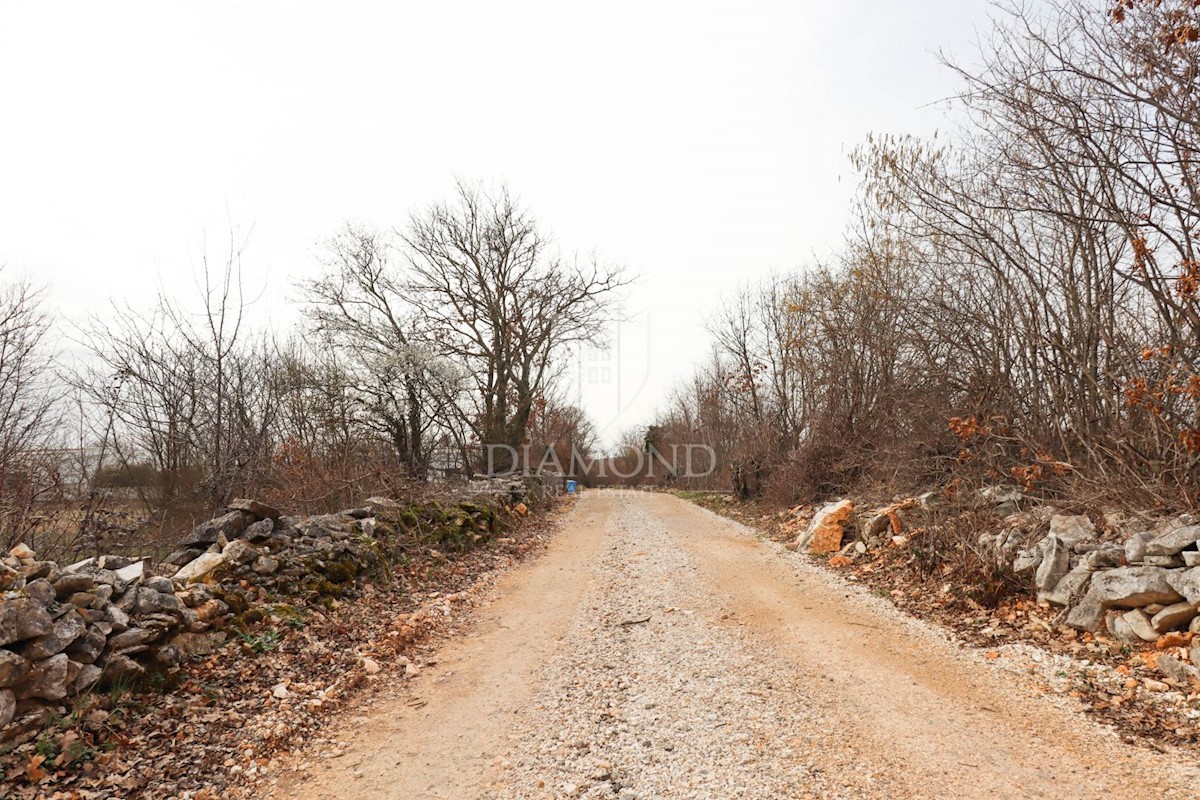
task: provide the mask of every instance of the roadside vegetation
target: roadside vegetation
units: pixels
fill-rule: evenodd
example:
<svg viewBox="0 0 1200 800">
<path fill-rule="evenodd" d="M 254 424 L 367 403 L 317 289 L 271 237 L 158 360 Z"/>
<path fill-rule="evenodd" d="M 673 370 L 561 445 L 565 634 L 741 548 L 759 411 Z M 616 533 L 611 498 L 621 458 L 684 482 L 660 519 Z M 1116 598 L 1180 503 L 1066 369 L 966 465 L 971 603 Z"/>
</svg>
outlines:
<svg viewBox="0 0 1200 800">
<path fill-rule="evenodd" d="M 887 134 L 871 136 L 852 155 L 862 180 L 851 229 L 840 257 L 749 285 L 711 315 L 712 355 L 630 447 L 699 443 L 713 447 L 723 468 L 710 486 L 790 505 L 855 493 L 884 501 L 937 487 L 950 492 L 1006 483 L 1044 498 L 1076 503 L 1184 509 L 1200 503 L 1200 160 L 1200 10 L 1191 1 L 1000 5 L 976 52 L 947 66 L 962 78 L 943 132 L 930 140 Z"/>
<path fill-rule="evenodd" d="M 529 446 L 533 452 L 589 453 L 596 440 L 586 416 L 562 397 L 558 366 L 568 346 L 595 341 L 626 278 L 619 268 L 563 255 L 509 190 L 462 183 L 449 201 L 414 211 L 408 221 L 395 229 L 350 225 L 326 239 L 320 275 L 296 288 L 306 324 L 284 337 L 255 314 L 253 290 L 243 286 L 241 268 L 248 244 L 232 235 L 222 256 L 196 266 L 198 294 L 190 298 L 163 297 L 150 309 L 115 304 L 78 326 L 56 318 L 37 286 L 0 272 L 0 552 L 24 541 L 46 558 L 116 553 L 164 556 L 182 533 L 236 497 L 253 497 L 296 512 L 332 512 L 377 494 L 421 500 L 430 477 L 465 479 L 486 469 L 486 445 Z"/>
</svg>

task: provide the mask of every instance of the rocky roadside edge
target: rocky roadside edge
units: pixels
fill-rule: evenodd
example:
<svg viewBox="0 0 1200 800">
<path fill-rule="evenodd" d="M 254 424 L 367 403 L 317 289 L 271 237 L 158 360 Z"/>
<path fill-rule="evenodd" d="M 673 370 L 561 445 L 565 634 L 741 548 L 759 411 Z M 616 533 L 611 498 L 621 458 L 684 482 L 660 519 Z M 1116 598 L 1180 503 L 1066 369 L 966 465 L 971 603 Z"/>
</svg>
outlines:
<svg viewBox="0 0 1200 800">
<path fill-rule="evenodd" d="M 1105 519 L 1100 531 L 1083 515 L 1057 514 L 1053 507 L 1036 505 L 1010 488 L 987 491 L 986 502 L 995 504 L 994 523 L 971 544 L 1011 573 L 1015 560 L 1025 587 L 989 608 L 974 599 L 978 587 L 964 585 L 955 573 L 931 575 L 918 565 L 923 530 L 919 527 L 921 505 L 936 501 L 933 494 L 860 510 L 851 502 L 781 509 L 761 502 L 741 507 L 722 494 L 684 495 L 689 500 L 758 530 L 763 536 L 809 558 L 918 619 L 939 624 L 961 645 L 978 649 L 978 656 L 998 667 L 1031 676 L 1040 689 L 1110 725 L 1127 740 L 1154 747 L 1169 744 L 1193 747 L 1200 742 L 1200 686 L 1193 671 L 1200 657 L 1195 620 L 1200 607 L 1179 596 L 1176 603 L 1162 603 L 1163 597 L 1138 596 L 1142 582 L 1167 583 L 1154 566 L 1126 561 L 1124 542 L 1150 541 L 1192 525 L 1190 517 Z M 1087 571 L 1090 576 L 1116 573 L 1099 581 L 1102 611 L 1094 631 L 1067 624 L 1068 618 L 1088 594 L 1093 577 L 1067 595 L 1068 607 L 1051 601 L 1050 569 L 1039 568 L 1062 532 L 1079 534 L 1066 556 L 1053 563 L 1063 568 L 1055 583 Z M 1146 617 L 1145 636 L 1116 636 L 1126 631 L 1116 620 L 1133 611 Z M 1032 570 L 1023 563 L 1040 555 Z M 1108 596 L 1128 590 L 1116 603 Z M 1164 569 L 1191 570 L 1182 564 Z"/>
<path fill-rule="evenodd" d="M 339 514 L 289 519 L 260 504 L 237 501 L 228 513 L 198 527 L 185 539 L 193 550 L 182 567 L 136 563 L 140 574 L 109 556 L 60 567 L 21 550 L 6 559 L 10 581 L 0 602 L 0 617 L 17 620 L 8 628 L 18 634 L 35 633 L 0 646 L 6 663 L 16 664 L 5 690 L 18 699 L 13 720 L 0 729 L 0 763 L 9 797 L 226 797 L 236 784 L 268 770 L 279 749 L 318 730 L 326 717 L 372 675 L 390 669 L 419 670 L 420 643 L 444 627 L 452 609 L 480 579 L 541 545 L 542 523 L 528 519 L 522 497 L 531 487 L 479 487 L 466 501 L 406 505 L 379 498 Z M 85 630 L 69 641 L 77 624 L 60 622 L 78 616 Z M 40 665 L 68 661 L 65 675 Z M 28 601 L 36 602 L 51 619 L 47 627 Z M 87 665 L 94 666 L 90 685 L 78 681 Z M 81 653 L 80 641 L 91 635 L 99 640 Z M 172 575 L 150 575 L 165 568 Z"/>
</svg>

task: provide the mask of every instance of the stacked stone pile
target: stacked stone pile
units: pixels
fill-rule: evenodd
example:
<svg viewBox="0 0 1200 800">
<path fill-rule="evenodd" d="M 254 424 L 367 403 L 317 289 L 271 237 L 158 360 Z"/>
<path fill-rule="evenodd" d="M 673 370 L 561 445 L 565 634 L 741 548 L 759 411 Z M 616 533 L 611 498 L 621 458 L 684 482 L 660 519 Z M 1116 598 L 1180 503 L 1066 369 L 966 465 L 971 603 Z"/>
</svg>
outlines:
<svg viewBox="0 0 1200 800">
<path fill-rule="evenodd" d="M 1086 517 L 1052 516 L 1049 534 L 1032 547 L 1020 551 L 1012 564 L 1015 572 L 1032 576 L 1040 599 L 1064 607 L 1060 621 L 1079 630 L 1095 631 L 1104 625 L 1113 636 L 1128 643 L 1151 642 L 1172 631 L 1200 631 L 1200 517 L 1182 515 L 1160 523 L 1151 530 L 1133 534 L 1123 544 L 1097 543 L 1094 527 Z"/>
<path fill-rule="evenodd" d="M 223 514 L 194 528 L 163 562 L 108 555 L 62 566 L 19 544 L 0 563 L 0 743 L 23 732 L 22 719 L 35 720 L 39 709 L 99 687 L 136 681 L 149 673 L 173 673 L 190 657 L 212 654 L 225 643 L 228 629 L 237 629 L 267 597 L 287 596 L 308 603 L 331 604 L 353 594 L 365 576 L 386 573 L 387 562 L 415 551 L 447 552 L 472 547 L 496 534 L 529 484 L 507 485 L 473 493 L 469 502 L 403 504 L 386 498 L 372 498 L 359 508 L 315 516 L 282 516 L 278 510 L 252 500 L 234 500 Z"/>
<path fill-rule="evenodd" d="M 1007 526 L 998 532 L 981 534 L 978 546 L 1034 583 L 1039 601 L 1062 608 L 1056 622 L 1080 630 L 1094 632 L 1104 628 L 1114 637 L 1129 644 L 1160 642 L 1167 634 L 1200 634 L 1200 516 L 1187 514 L 1167 519 L 1118 543 L 1102 536 L 1088 516 L 1059 514 L 1053 507 L 1035 505 L 1014 487 L 993 487 L 982 492 L 980 497 L 1006 516 Z M 906 544 L 902 521 L 908 510 L 933 503 L 933 496 L 927 495 L 856 516 L 849 499 L 824 506 L 806 524 L 796 508 L 786 516 L 784 529 L 799 531 L 790 547 L 812 553 L 836 553 L 830 563 L 836 565 L 881 546 Z M 1200 651 L 1198 647 L 1192 664 L 1181 664 L 1189 682 L 1200 686 Z M 1032 546 L 1027 547 L 1030 529 L 1049 530 Z"/>
</svg>

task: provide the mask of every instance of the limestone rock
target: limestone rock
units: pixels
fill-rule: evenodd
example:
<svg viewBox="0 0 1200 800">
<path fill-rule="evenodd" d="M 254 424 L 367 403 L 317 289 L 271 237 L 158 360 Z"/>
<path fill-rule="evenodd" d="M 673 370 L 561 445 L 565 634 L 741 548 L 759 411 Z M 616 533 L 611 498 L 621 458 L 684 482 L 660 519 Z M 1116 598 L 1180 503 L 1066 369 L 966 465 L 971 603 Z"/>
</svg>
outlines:
<svg viewBox="0 0 1200 800">
<path fill-rule="evenodd" d="M 1146 556 L 1169 556 L 1177 554 L 1200 541 L 1200 525 L 1189 525 L 1174 528 L 1152 539 L 1146 545 Z"/>
<path fill-rule="evenodd" d="M 135 627 L 109 638 L 108 645 L 110 652 L 117 653 L 126 652 L 133 648 L 138 647 L 150 641 L 153 637 L 153 633 L 142 628 Z"/>
<path fill-rule="evenodd" d="M 35 698 L 56 701 L 66 697 L 69 659 L 67 655 L 61 653 L 49 659 L 35 663 L 32 668 L 17 690 L 18 699 Z"/>
<path fill-rule="evenodd" d="M 89 690 L 98 683 L 102 675 L 102 671 L 100 667 L 90 663 L 81 665 L 80 671 L 74 682 L 74 689 L 76 694 L 81 694 Z"/>
<path fill-rule="evenodd" d="M 265 519 L 269 519 L 273 520 L 278 519 L 281 515 L 280 511 L 274 507 L 253 499 L 238 498 L 230 501 L 227 507 L 230 511 L 242 511 L 253 515 L 260 520 Z"/>
<path fill-rule="evenodd" d="M 1053 515 L 1050 520 L 1050 535 L 1056 537 L 1070 546 L 1095 537 L 1095 529 L 1091 519 L 1084 515 Z"/>
<path fill-rule="evenodd" d="M 1155 613 L 1152 619 L 1152 624 L 1157 632 L 1162 633 L 1187 626 L 1197 615 L 1197 605 L 1189 602 L 1184 602 L 1170 605 Z"/>
<path fill-rule="evenodd" d="M 0 646 L 48 634 L 52 628 L 52 619 L 46 607 L 34 599 L 25 597 L 0 598 Z"/>
<path fill-rule="evenodd" d="M 120 580 L 126 584 L 134 584 L 141 580 L 144 574 L 145 565 L 143 561 L 137 561 L 114 571 Z"/>
<path fill-rule="evenodd" d="M 153 614 L 176 612 L 181 611 L 182 603 L 171 593 L 160 592 L 145 585 L 136 589 L 136 603 L 132 610 L 134 614 L 142 616 Z"/>
<path fill-rule="evenodd" d="M 888 513 L 879 512 L 870 518 L 863 527 L 863 534 L 868 538 L 873 539 L 881 536 L 886 532 L 891 531 L 891 518 Z"/>
<path fill-rule="evenodd" d="M 1103 569 L 1115 568 L 1122 565 L 1125 553 L 1122 548 L 1114 546 L 1102 546 L 1087 553 L 1080 563 L 1088 570 L 1093 572 Z"/>
<path fill-rule="evenodd" d="M 97 566 L 101 569 L 116 572 L 132 565 L 142 559 L 136 559 L 124 556 L 112 555 L 103 555 L 98 558 L 96 562 Z"/>
<path fill-rule="evenodd" d="M 86 627 L 82 617 L 73 610 L 56 620 L 49 632 L 22 645 L 21 649 L 22 655 L 31 661 L 42 661 L 60 653 L 78 638 L 85 633 Z"/>
<path fill-rule="evenodd" d="M 1121 618 L 1138 638 L 1146 642 L 1155 642 L 1160 635 L 1154 628 L 1148 615 L 1140 609 L 1133 609 L 1122 614 Z"/>
<path fill-rule="evenodd" d="M 189 547 L 176 550 L 169 555 L 164 559 L 163 563 L 169 565 L 181 567 L 191 562 L 204 552 L 204 548 L 198 547 Z"/>
<path fill-rule="evenodd" d="M 1105 610 L 1112 608 L 1137 608 L 1153 603 L 1173 604 L 1183 600 L 1184 596 L 1169 584 L 1168 578 L 1179 573 L 1158 567 L 1142 566 L 1128 566 L 1093 574 L 1089 589 L 1080 602 L 1071 610 L 1066 619 L 1066 624 L 1077 629 L 1093 631 L 1099 627 Z"/>
<path fill-rule="evenodd" d="M 61 572 L 68 573 L 79 572 L 96 564 L 98 560 L 94 557 L 90 557 L 71 564 L 63 568 Z"/>
<path fill-rule="evenodd" d="M 174 583 L 168 578 L 160 576 L 150 577 L 145 583 L 143 587 L 161 594 L 173 594 L 175 589 Z"/>
<path fill-rule="evenodd" d="M 242 539 L 238 539 L 231 542 L 224 547 L 222 551 L 222 555 L 226 562 L 236 564 L 244 564 L 252 562 L 258 557 L 259 553 L 258 549 L 248 542 Z"/>
<path fill-rule="evenodd" d="M 112 627 L 115 632 L 121 632 L 127 629 L 130 623 L 130 617 L 126 612 L 114 605 L 109 605 L 104 610 L 105 619 Z"/>
<path fill-rule="evenodd" d="M 1124 545 L 1126 564 L 1140 564 L 1146 555 L 1147 535 L 1139 533 L 1131 536 L 1126 541 Z"/>
<path fill-rule="evenodd" d="M 1119 641 L 1133 645 L 1140 645 L 1144 643 L 1125 620 L 1122 613 L 1111 612 L 1104 616 L 1107 629 L 1111 635 Z"/>
<path fill-rule="evenodd" d="M 179 570 L 173 577 L 173 581 L 185 583 L 201 580 L 225 561 L 224 555 L 220 553 L 204 553 Z"/>
<path fill-rule="evenodd" d="M 1193 665 L 1183 662 L 1169 654 L 1161 654 L 1156 661 L 1157 667 L 1168 679 L 1185 687 L 1200 686 L 1200 669 Z"/>
<path fill-rule="evenodd" d="M 1136 608 L 1155 602 L 1170 604 L 1183 599 L 1180 594 L 1171 584 L 1172 571 L 1160 568 L 1145 566 L 1141 567 L 1123 567 L 1096 574 L 1093 579 L 1092 590 L 1097 593 L 1097 597 L 1109 607 Z"/>
<path fill-rule="evenodd" d="M 256 544 L 260 544 L 270 539 L 275 530 L 275 524 L 274 520 L 268 518 L 256 522 L 246 528 L 242 535 L 242 539 Z"/>
<path fill-rule="evenodd" d="M 9 650 L 0 649 L 0 688 L 7 688 L 15 685 L 29 672 L 31 665 L 28 660 L 16 653 Z"/>
<path fill-rule="evenodd" d="M 107 637 L 98 626 L 92 626 L 85 634 L 77 639 L 65 650 L 72 660 L 82 664 L 94 663 L 99 657 L 107 642 Z"/>
<path fill-rule="evenodd" d="M 1092 571 L 1082 564 L 1070 571 L 1060 579 L 1050 591 L 1039 592 L 1039 599 L 1061 606 L 1066 606 L 1084 594 L 1092 576 Z"/>
<path fill-rule="evenodd" d="M 836 552 L 840 549 L 845 531 L 845 527 L 855 508 L 850 500 L 843 500 L 837 503 L 828 505 L 819 510 L 806 530 L 796 541 L 797 548 L 815 554 Z"/>
<path fill-rule="evenodd" d="M 1178 592 L 1189 602 L 1200 603 L 1200 567 L 1172 571 L 1166 581 L 1172 589 Z"/>
<path fill-rule="evenodd" d="M 222 535 L 229 540 L 236 538 L 245 530 L 248 525 L 257 520 L 254 514 L 239 510 L 233 510 L 224 515 L 200 524 L 181 540 L 180 544 L 184 547 L 191 547 L 199 545 L 207 546 L 216 543 Z"/>
<path fill-rule="evenodd" d="M 1048 540 L 1044 538 L 1034 546 L 1020 551 L 1013 563 L 1013 570 L 1018 575 L 1034 574 L 1044 558 Z"/>
<path fill-rule="evenodd" d="M 0 690 L 0 728 L 9 724 L 14 719 L 16 708 L 16 697 L 12 690 L 6 688 Z"/>
<path fill-rule="evenodd" d="M 1057 535 L 1051 534 L 1045 538 L 1044 556 L 1035 574 L 1035 584 L 1039 591 L 1039 600 L 1044 599 L 1043 595 L 1051 591 L 1065 575 L 1070 568 L 1070 560 L 1071 552 L 1069 543 L 1061 539 Z"/>
</svg>

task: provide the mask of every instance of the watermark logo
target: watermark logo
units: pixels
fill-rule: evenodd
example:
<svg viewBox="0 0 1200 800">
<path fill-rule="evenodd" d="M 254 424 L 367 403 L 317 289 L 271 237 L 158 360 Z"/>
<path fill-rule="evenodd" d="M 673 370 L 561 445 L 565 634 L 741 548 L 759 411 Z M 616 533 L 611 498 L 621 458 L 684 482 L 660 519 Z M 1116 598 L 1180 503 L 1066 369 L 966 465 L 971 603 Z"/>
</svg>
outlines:
<svg viewBox="0 0 1200 800">
<path fill-rule="evenodd" d="M 717 467 L 716 453 L 712 447 L 702 444 L 671 444 L 666 454 L 651 444 L 640 450 L 631 450 L 618 456 L 597 458 L 573 448 L 564 464 L 563 455 L 553 447 L 537 448 L 528 445 L 518 448 L 504 444 L 487 444 L 487 474 L 492 477 L 506 477 L 554 474 L 568 477 L 601 481 L 618 480 L 668 480 L 705 478 L 713 474 Z"/>
</svg>

